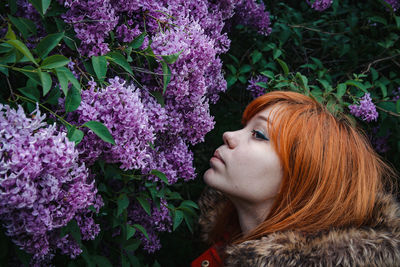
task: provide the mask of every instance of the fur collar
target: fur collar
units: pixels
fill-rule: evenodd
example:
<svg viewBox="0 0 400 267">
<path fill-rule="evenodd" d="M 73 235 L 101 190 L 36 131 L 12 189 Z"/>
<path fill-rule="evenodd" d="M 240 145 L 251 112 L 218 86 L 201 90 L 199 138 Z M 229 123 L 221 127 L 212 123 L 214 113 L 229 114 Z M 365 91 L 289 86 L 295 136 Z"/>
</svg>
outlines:
<svg viewBox="0 0 400 267">
<path fill-rule="evenodd" d="M 230 245 L 225 250 L 227 256 L 225 260 L 225 266 L 342 266 L 400 266 L 400 210 L 398 205 L 391 195 L 382 195 L 376 202 L 373 217 L 376 227 L 348 228 L 337 228 L 313 234 L 306 234 L 296 231 L 287 231 L 270 234 L 260 239 L 248 241 L 237 245 Z M 202 238 L 206 240 L 210 231 L 214 224 L 216 217 L 223 207 L 226 199 L 220 192 L 208 187 L 203 193 L 199 201 L 201 213 L 199 221 L 203 233 Z"/>
</svg>

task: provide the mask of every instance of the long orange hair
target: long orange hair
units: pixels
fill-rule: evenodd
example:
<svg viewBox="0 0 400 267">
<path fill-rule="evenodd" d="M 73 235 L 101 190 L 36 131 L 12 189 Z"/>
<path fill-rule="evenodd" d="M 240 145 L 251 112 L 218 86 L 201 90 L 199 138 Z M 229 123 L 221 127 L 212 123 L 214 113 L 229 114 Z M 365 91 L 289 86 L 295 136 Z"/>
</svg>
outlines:
<svg viewBox="0 0 400 267">
<path fill-rule="evenodd" d="M 354 127 L 348 117 L 341 115 L 334 116 L 322 105 L 313 99 L 299 93 L 283 91 L 274 91 L 259 97 L 251 102 L 245 109 L 242 120 L 244 125 L 255 115 L 266 108 L 273 107 L 272 123 L 268 125 L 270 139 L 280 159 L 283 175 L 280 190 L 265 221 L 245 236 L 238 235 L 234 238 L 233 243 L 238 243 L 248 240 L 256 239 L 269 233 L 294 229 L 306 232 L 318 231 L 336 227 L 360 226 L 369 224 L 376 199 L 378 194 L 384 191 L 383 178 L 392 174 L 391 170 L 374 151 L 362 131 Z M 233 204 L 229 201 L 227 205 L 210 234 L 210 241 L 217 241 L 227 229 L 228 224 L 231 228 L 231 235 L 240 233 L 240 229 Z"/>
</svg>

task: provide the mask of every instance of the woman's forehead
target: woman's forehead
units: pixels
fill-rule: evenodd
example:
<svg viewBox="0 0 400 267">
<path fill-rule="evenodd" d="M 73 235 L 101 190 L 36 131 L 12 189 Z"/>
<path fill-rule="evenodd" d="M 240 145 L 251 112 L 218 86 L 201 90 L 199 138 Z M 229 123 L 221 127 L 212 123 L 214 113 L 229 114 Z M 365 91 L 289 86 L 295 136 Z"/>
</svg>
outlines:
<svg viewBox="0 0 400 267">
<path fill-rule="evenodd" d="M 251 119 L 257 120 L 261 120 L 266 122 L 270 124 L 272 124 L 272 123 L 274 120 L 275 115 L 279 113 L 279 112 L 282 108 L 282 106 L 274 105 L 275 106 L 268 107 L 261 111 L 255 114 L 253 118 Z"/>
</svg>

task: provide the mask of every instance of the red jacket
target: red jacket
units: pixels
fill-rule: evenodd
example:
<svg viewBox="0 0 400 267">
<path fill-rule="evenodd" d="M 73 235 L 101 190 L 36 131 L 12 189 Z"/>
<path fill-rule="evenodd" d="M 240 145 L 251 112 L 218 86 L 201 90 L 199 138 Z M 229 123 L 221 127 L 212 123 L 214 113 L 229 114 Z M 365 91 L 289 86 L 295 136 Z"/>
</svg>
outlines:
<svg viewBox="0 0 400 267">
<path fill-rule="evenodd" d="M 216 245 L 220 245 L 216 244 L 208 249 L 191 263 L 191 267 L 222 267 L 223 265 L 222 261 L 216 250 Z"/>
</svg>

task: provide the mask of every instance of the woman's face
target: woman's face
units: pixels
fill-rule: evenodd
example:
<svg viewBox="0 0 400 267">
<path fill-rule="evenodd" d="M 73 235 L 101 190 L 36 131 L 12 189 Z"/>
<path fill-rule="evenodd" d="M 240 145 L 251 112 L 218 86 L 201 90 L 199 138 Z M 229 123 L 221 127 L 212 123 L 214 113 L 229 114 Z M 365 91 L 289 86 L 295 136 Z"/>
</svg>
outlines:
<svg viewBox="0 0 400 267">
<path fill-rule="evenodd" d="M 271 113 L 276 109 L 272 108 L 267 108 L 254 116 L 243 129 L 230 132 L 225 132 L 223 135 L 224 144 L 215 151 L 214 155 L 210 160 L 211 167 L 204 173 L 204 180 L 208 185 L 217 189 L 225 193 L 233 200 L 244 201 L 251 204 L 256 204 L 273 200 L 279 190 L 282 178 L 282 173 L 280 161 L 269 138 L 267 125 L 271 122 Z"/>
</svg>

